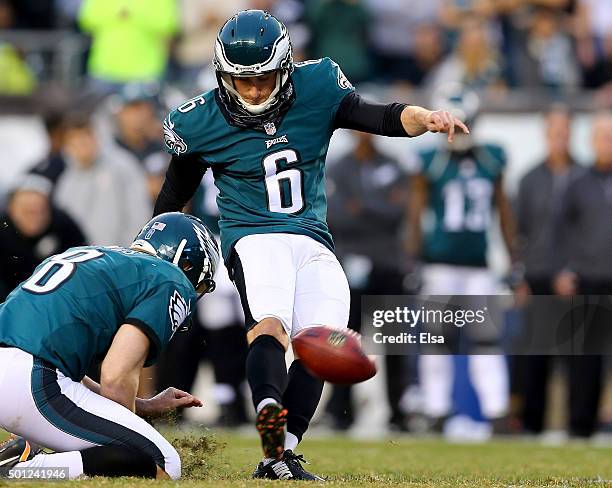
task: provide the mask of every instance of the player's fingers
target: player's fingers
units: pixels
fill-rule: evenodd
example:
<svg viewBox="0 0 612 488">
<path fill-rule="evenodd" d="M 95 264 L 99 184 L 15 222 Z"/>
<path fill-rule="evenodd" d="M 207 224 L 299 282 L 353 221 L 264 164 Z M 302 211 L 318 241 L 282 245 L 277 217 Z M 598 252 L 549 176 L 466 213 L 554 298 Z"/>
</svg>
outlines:
<svg viewBox="0 0 612 488">
<path fill-rule="evenodd" d="M 462 130 L 465 134 L 469 134 L 470 132 L 469 128 L 459 119 L 455 118 L 454 120 L 456 125 L 460 128 L 462 129 Z"/>
<path fill-rule="evenodd" d="M 448 142 L 452 144 L 455 132 L 455 126 L 454 119 L 453 117 L 449 117 L 448 137 Z"/>
<path fill-rule="evenodd" d="M 189 393 L 176 388 L 173 388 L 173 393 L 175 398 L 182 398 L 187 396 L 191 396 L 191 394 Z"/>
<path fill-rule="evenodd" d="M 201 406 L 202 402 L 198 399 L 191 395 L 188 396 L 175 399 L 174 406 L 175 408 L 182 407 Z"/>
</svg>

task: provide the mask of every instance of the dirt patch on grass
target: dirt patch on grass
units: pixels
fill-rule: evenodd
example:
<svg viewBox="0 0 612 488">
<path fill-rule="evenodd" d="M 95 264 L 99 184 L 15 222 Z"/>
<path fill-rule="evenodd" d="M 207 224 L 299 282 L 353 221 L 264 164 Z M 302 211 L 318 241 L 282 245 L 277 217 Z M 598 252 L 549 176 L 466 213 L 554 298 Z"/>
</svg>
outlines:
<svg viewBox="0 0 612 488">
<path fill-rule="evenodd" d="M 225 447 L 225 443 L 218 440 L 215 436 L 210 434 L 199 436 L 191 434 L 186 436 L 176 437 L 169 440 L 179 454 L 182 462 L 182 479 L 204 479 L 209 476 L 211 468 L 219 458 Z"/>
</svg>

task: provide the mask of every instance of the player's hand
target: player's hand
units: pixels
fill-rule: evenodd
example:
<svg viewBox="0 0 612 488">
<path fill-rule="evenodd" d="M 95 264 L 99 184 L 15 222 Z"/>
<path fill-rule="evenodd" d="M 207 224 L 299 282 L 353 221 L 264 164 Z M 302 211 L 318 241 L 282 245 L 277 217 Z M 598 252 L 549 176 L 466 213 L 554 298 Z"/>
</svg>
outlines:
<svg viewBox="0 0 612 488">
<path fill-rule="evenodd" d="M 459 119 L 447 111 L 440 110 L 438 111 L 430 111 L 425 117 L 424 124 L 427 130 L 427 131 L 435 133 L 448 133 L 448 142 L 452 144 L 455 135 L 455 131 L 460 129 L 464 134 L 469 134 L 470 132 L 467 126 Z"/>
<path fill-rule="evenodd" d="M 142 410 L 148 416 L 156 416 L 161 415 L 179 408 L 202 407 L 203 405 L 201 400 L 187 392 L 171 387 L 151 398 L 143 401 L 144 404 Z"/>
</svg>

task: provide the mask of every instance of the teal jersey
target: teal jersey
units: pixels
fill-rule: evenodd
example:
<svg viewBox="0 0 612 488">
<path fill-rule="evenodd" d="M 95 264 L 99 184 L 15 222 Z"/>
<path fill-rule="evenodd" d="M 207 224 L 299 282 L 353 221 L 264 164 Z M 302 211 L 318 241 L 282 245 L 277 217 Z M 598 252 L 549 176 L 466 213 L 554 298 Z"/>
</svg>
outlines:
<svg viewBox="0 0 612 488">
<path fill-rule="evenodd" d="M 150 350 L 145 365 L 149 366 L 155 363 L 159 354 L 168 344 L 174 333 L 184 321 L 189 319 L 196 306 L 196 293 L 192 284 L 177 266 L 153 256 L 128 249 L 103 247 L 77 247 L 47 259 L 37 267 L 32 276 L 17 287 L 0 306 L 0 343 L 20 349 L 49 362 L 68 377 L 80 382 L 90 367 L 104 358 L 119 328 L 126 323 L 135 325 L 146 334 L 150 341 Z"/>
<path fill-rule="evenodd" d="M 501 177 L 506 161 L 505 153 L 501 147 L 492 145 L 481 145 L 465 153 L 452 153 L 444 149 L 430 150 L 421 154 L 422 166 L 422 174 L 428 182 L 428 206 L 433 212 L 433 221 L 425 233 L 423 257 L 427 262 L 480 267 L 486 266 L 487 236 L 494 208 L 494 184 Z"/>
<path fill-rule="evenodd" d="M 235 127 L 229 123 L 216 99 L 216 89 L 190 100 L 170 113 L 164 122 L 165 138 L 168 151 L 177 154 L 191 154 L 197 156 L 203 165 L 211 168 L 219 193 L 217 200 L 220 216 L 219 223 L 223 256 L 227 263 L 234 244 L 245 235 L 264 233 L 292 233 L 310 236 L 333 250 L 333 242 L 326 221 L 327 206 L 325 188 L 325 160 L 334 127 L 334 119 L 341 101 L 353 88 L 337 65 L 328 58 L 297 63 L 291 76 L 296 98 L 278 126 L 265 123 L 266 132 Z"/>
</svg>

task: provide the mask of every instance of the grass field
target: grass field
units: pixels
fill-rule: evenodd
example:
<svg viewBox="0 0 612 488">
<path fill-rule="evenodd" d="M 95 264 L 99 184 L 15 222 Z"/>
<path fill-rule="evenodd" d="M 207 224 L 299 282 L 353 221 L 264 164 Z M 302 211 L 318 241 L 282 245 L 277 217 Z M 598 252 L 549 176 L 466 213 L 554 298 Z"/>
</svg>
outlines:
<svg viewBox="0 0 612 488">
<path fill-rule="evenodd" d="M 344 438 L 307 440 L 300 451 L 312 462 L 308 467 L 314 472 L 329 477 L 325 486 L 342 487 L 364 486 L 369 487 L 398 486 L 425 487 L 612 487 L 612 448 L 601 448 L 580 444 L 571 444 L 561 447 L 546 447 L 523 441 L 497 441 L 480 445 L 449 444 L 433 439 L 410 440 L 405 438 L 378 442 L 355 441 Z M 312 486 L 312 483 L 254 481 L 249 477 L 260 453 L 257 441 L 254 437 L 247 438 L 229 434 L 220 433 L 197 439 L 190 437 L 175 442 L 183 457 L 184 479 L 179 482 L 161 482 L 161 486 L 178 486 L 188 488 L 250 486 Z M 152 481 L 95 478 L 70 482 L 56 482 L 52 486 L 74 486 L 77 482 L 79 488 L 148 488 Z M 49 486 L 48 483 L 18 482 L 20 487 Z M 10 486 L 16 482 L 0 480 L 0 486 Z"/>
</svg>

